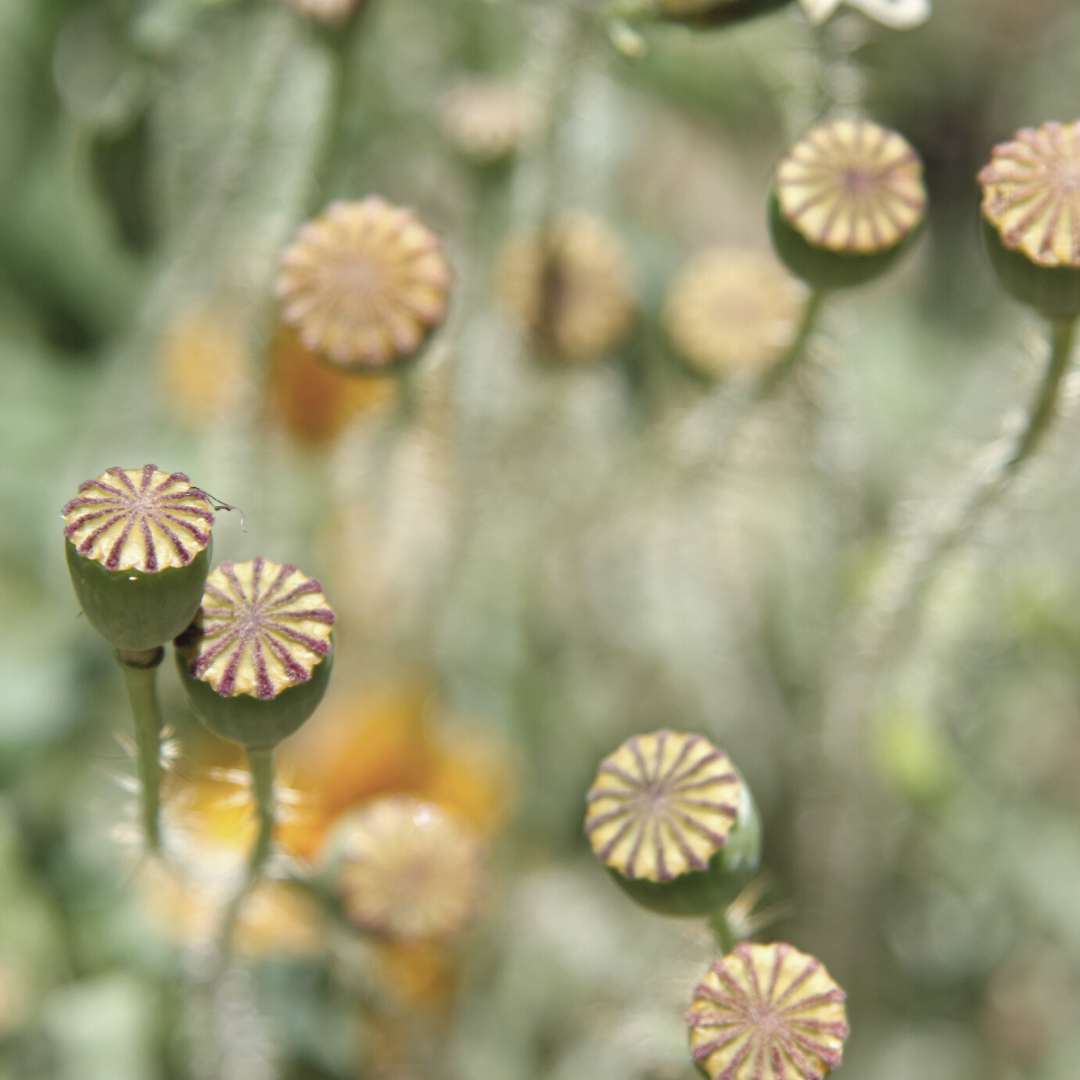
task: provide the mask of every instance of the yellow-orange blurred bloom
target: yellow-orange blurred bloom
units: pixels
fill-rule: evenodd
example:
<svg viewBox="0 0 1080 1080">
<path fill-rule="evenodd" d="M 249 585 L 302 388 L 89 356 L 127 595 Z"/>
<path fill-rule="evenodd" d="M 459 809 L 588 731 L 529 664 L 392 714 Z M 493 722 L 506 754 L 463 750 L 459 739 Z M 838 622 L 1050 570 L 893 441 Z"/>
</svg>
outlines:
<svg viewBox="0 0 1080 1080">
<path fill-rule="evenodd" d="M 386 411 L 396 399 L 398 384 L 392 376 L 350 373 L 331 364 L 304 346 L 295 330 L 281 326 L 272 343 L 268 402 L 271 414 L 282 422 L 288 432 L 299 441 L 313 445 L 322 445 L 335 439 L 353 418 L 366 413 L 380 414 Z"/>
<path fill-rule="evenodd" d="M 159 372 L 161 388 L 167 409 L 192 425 L 200 426 L 219 418 L 240 405 L 248 375 L 248 355 L 243 329 L 223 312 L 204 307 L 183 309 L 166 329 L 160 345 Z"/>
</svg>

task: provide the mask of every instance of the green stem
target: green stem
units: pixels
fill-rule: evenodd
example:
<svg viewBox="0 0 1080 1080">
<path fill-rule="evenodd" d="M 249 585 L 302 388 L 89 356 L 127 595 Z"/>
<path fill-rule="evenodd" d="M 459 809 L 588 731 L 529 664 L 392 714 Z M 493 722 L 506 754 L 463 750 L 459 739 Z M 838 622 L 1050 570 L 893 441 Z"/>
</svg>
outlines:
<svg viewBox="0 0 1080 1080">
<path fill-rule="evenodd" d="M 722 954 L 727 955 L 744 939 L 736 933 L 727 917 L 727 908 L 720 910 L 709 916 L 707 921 L 710 929 Z"/>
<path fill-rule="evenodd" d="M 877 599 L 868 610 L 867 625 L 876 624 L 876 630 L 863 636 L 866 654 L 881 656 L 901 649 L 917 635 L 922 601 L 946 557 L 965 540 L 986 510 L 1001 499 L 1024 463 L 1032 457 L 1050 428 L 1056 415 L 1061 386 L 1070 365 L 1075 339 L 1076 319 L 1053 321 L 1051 336 L 1051 354 L 1041 382 L 1027 413 L 1027 421 L 1009 451 L 1004 454 L 997 466 L 977 481 L 955 510 L 921 545 L 921 549 L 907 555 L 908 568 L 898 579 L 899 583 Z"/>
<path fill-rule="evenodd" d="M 161 779 L 160 756 L 162 721 L 156 690 L 156 673 L 164 655 L 164 649 L 160 647 L 144 652 L 116 651 L 116 658 L 124 677 L 134 719 L 138 772 L 141 788 L 141 812 L 144 834 L 148 848 L 155 854 L 160 854 L 162 849 L 160 825 L 160 799 Z"/>
<path fill-rule="evenodd" d="M 249 859 L 249 885 L 254 883 L 260 874 L 263 865 L 270 851 L 273 835 L 275 804 L 273 785 L 273 772 L 272 749 L 254 750 L 248 749 L 248 754 L 258 821 L 258 832 Z"/>
<path fill-rule="evenodd" d="M 258 750 L 247 750 L 252 781 L 252 793 L 256 804 L 257 824 L 257 834 L 248 857 L 247 870 L 243 881 L 226 908 L 219 939 L 220 967 L 224 969 L 231 951 L 233 937 L 243 905 L 251 890 L 260 878 L 263 866 L 271 850 L 273 836 L 275 805 L 273 785 L 272 749 Z"/>
<path fill-rule="evenodd" d="M 732 405 L 726 419 L 720 426 L 715 455 L 707 467 L 710 474 L 725 464 L 735 436 L 757 407 L 772 396 L 794 373 L 803 363 L 807 355 L 807 344 L 818 324 L 821 313 L 831 293 L 823 290 L 814 290 L 807 302 L 797 334 L 789 349 L 781 358 L 759 381 L 756 385 L 740 395 Z"/>
<path fill-rule="evenodd" d="M 1052 348 L 1050 360 L 1037 396 L 1029 413 L 1028 423 L 1015 449 L 1005 464 L 1004 469 L 1011 474 L 1033 453 L 1054 419 L 1061 384 L 1068 369 L 1072 355 L 1076 328 L 1076 319 L 1055 320 L 1052 326 Z"/>
<path fill-rule="evenodd" d="M 751 405 L 756 405 L 770 396 L 800 367 L 807 354 L 806 345 L 817 325 L 822 310 L 830 294 L 822 290 L 814 290 L 807 303 L 797 335 L 789 350 L 762 378 L 751 399 Z"/>
</svg>

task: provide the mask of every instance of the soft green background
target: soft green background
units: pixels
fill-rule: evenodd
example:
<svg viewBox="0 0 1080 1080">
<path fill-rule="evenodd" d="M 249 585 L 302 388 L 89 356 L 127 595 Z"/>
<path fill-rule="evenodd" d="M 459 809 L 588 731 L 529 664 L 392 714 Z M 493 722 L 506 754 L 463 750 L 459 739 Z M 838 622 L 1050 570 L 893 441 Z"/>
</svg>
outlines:
<svg viewBox="0 0 1080 1080">
<path fill-rule="evenodd" d="M 853 1034 L 841 1075 L 849 1080 L 1072 1080 L 1080 1068 L 1080 446 L 1069 383 L 1065 417 L 1017 488 L 946 567 L 929 599 L 920 640 L 857 700 L 843 697 L 857 613 L 900 538 L 928 529 L 934 507 L 969 484 L 979 455 L 1030 391 L 1044 352 L 1039 320 L 1002 296 L 977 250 L 977 168 L 1018 125 L 1075 118 L 1080 74 L 1080 16 L 1071 0 L 940 0 L 925 27 L 893 33 L 849 11 L 815 32 L 790 10 L 720 34 L 644 27 L 644 57 L 620 56 L 600 23 L 571 51 L 566 10 L 554 0 L 375 0 L 343 41 L 320 34 L 276 0 L 0 0 L 0 1079 L 159 1080 L 210 1075 L 191 989 L 198 960 L 160 938 L 130 883 L 130 862 L 112 838 L 129 810 L 117 777 L 129 769 L 112 736 L 130 725 L 116 666 L 78 612 L 64 569 L 59 509 L 80 482 L 115 464 L 180 469 L 246 514 L 219 516 L 216 557 L 289 559 L 319 574 L 344 614 L 335 675 L 347 692 L 399 668 L 431 672 L 450 705 L 514 747 L 520 800 L 497 852 L 494 898 L 468 943 L 463 989 L 425 1064 L 394 1074 L 485 1080 L 690 1080 L 681 1014 L 711 954 L 700 928 L 637 912 L 591 859 L 580 833 L 582 798 L 597 761 L 627 735 L 664 726 L 707 733 L 731 752 L 761 804 L 777 922 L 761 933 L 816 953 L 848 991 Z M 764 247 L 767 176 L 786 143 L 831 106 L 861 107 L 907 134 L 925 158 L 933 210 L 925 239 L 899 272 L 829 308 L 806 371 L 754 417 L 722 460 L 714 436 L 738 394 L 691 379 L 665 347 L 658 317 L 665 283 L 691 252 L 714 242 Z M 331 198 L 375 193 L 416 209 L 444 237 L 457 277 L 450 322 L 417 368 L 419 403 L 412 415 L 357 424 L 329 449 L 303 448 L 266 420 L 262 405 L 277 256 L 299 224 Z M 603 214 L 628 243 L 643 309 L 630 343 L 598 366 L 566 373 L 539 370 L 492 300 L 491 253 L 514 221 L 528 221 L 546 184 L 557 203 Z M 262 960 L 239 968 L 215 1008 L 216 1031 L 234 1047 L 229 1079 L 337 1080 L 376 1075 L 364 1038 L 348 946 L 313 961 Z M 475 169 L 448 146 L 437 119 L 441 94 L 471 71 L 569 91 L 557 135 L 502 173 Z M 162 333 L 181 312 L 214 301 L 237 321 L 254 363 L 228 408 L 181 414 L 159 378 Z M 191 721 L 165 664 L 165 711 L 184 739 Z M 341 524 L 363 502 L 363 527 Z"/>
</svg>

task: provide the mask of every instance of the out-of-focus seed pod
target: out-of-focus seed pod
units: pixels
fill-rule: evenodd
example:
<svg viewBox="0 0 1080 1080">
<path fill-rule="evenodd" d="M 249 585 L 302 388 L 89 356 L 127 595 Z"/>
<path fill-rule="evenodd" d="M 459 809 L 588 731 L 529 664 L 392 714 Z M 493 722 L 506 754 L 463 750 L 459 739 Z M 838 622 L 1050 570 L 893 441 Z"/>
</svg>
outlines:
<svg viewBox="0 0 1080 1080">
<path fill-rule="evenodd" d="M 792 0 L 657 0 L 656 6 L 659 17 L 664 20 L 686 23 L 697 28 L 721 28 L 774 11 L 787 5 Z"/>
<path fill-rule="evenodd" d="M 303 226 L 295 242 L 283 253 L 277 288 L 284 323 L 297 328 L 302 344 L 342 367 L 379 370 L 416 353 L 445 316 L 451 272 L 438 239 L 410 209 L 394 206 L 377 196 L 370 196 L 358 202 L 334 201 L 321 216 Z"/>
<path fill-rule="evenodd" d="M 334 614 L 323 595 L 321 584 L 290 565 L 258 558 L 242 563 L 224 562 L 208 576 L 202 604 L 190 627 L 176 639 L 177 666 L 192 709 L 214 734 L 239 742 L 252 751 L 269 750 L 298 729 L 314 711 L 324 695 L 332 666 Z"/>
<path fill-rule="evenodd" d="M 546 231 L 528 231 L 510 238 L 499 265 L 499 292 L 505 308 L 530 331 L 539 347 L 555 360 L 582 362 L 598 358 L 613 350 L 625 337 L 632 322 L 634 302 L 629 270 L 629 258 L 619 236 L 603 221 L 578 211 L 563 213 Z"/>
<path fill-rule="evenodd" d="M 921 160 L 908 142 L 896 132 L 864 120 L 835 120 L 815 127 L 789 150 L 778 167 L 769 203 L 769 224 L 775 251 L 790 270 L 817 290 L 825 292 L 869 282 L 891 268 L 916 236 L 924 220 L 927 202 Z"/>
<path fill-rule="evenodd" d="M 1080 121 L 1069 124 L 1051 122 L 1018 131 L 1012 140 L 994 147 L 989 164 L 977 176 L 982 189 L 982 236 L 988 256 L 1003 287 L 1017 299 L 1053 319 L 1071 319 L 1080 314 Z"/>
<path fill-rule="evenodd" d="M 588 792 L 585 830 L 595 852 L 617 883 L 637 902 L 656 913 L 679 916 L 706 916 L 725 909 L 750 880 L 760 864 L 760 824 L 750 791 L 725 753 L 701 736 L 664 730 L 630 739 L 601 763 L 596 779 Z"/>
<path fill-rule="evenodd" d="M 166 473 L 149 464 L 140 469 L 110 468 L 97 478 L 79 485 L 79 494 L 64 506 L 67 563 L 74 589 L 87 619 L 106 640 L 124 652 L 144 652 L 158 648 L 188 626 L 198 609 L 209 567 L 213 513 L 206 495 L 182 473 Z"/>
<path fill-rule="evenodd" d="M 399 383 L 390 375 L 370 374 L 361 377 L 328 363 L 303 345 L 295 331 L 283 326 L 273 342 L 268 392 L 270 410 L 297 441 L 313 446 L 322 446 L 332 442 L 355 417 L 387 410 L 396 398 Z"/>
<path fill-rule="evenodd" d="M 791 277 L 775 259 L 740 248 L 718 248 L 700 252 L 680 273 L 669 288 L 663 315 L 664 326 L 675 350 L 696 370 L 712 379 L 742 370 L 763 371 L 780 361 L 796 342 L 810 293 L 802 282 Z"/>
<path fill-rule="evenodd" d="M 450 144 L 464 156 L 480 163 L 492 163 L 506 159 L 521 149 L 538 130 L 542 118 L 534 100 L 512 84 L 492 79 L 468 78 L 458 82 L 447 91 L 440 103 L 440 118 L 443 131 Z"/>
<path fill-rule="evenodd" d="M 301 13 L 316 21 L 331 25 L 340 25 L 357 12 L 364 6 L 366 0 L 287 0 L 288 4 Z"/>
<path fill-rule="evenodd" d="M 765 945 L 742 943 L 726 956 L 716 960 L 695 991 L 693 1005 L 686 1015 L 693 1059 L 714 1080 L 757 1080 L 767 1077 L 777 1080 L 819 1080 L 841 1063 L 843 1045 L 849 1034 L 844 1003 L 846 996 L 819 961 L 782 942 Z"/>
<path fill-rule="evenodd" d="M 435 803 L 421 802 L 401 794 L 375 800 L 340 819 L 329 840 L 320 877 L 327 879 L 340 896 L 346 918 L 362 930 L 399 941 L 446 940 L 458 936 L 475 915 L 484 889 L 483 845 L 467 826 Z"/>
</svg>

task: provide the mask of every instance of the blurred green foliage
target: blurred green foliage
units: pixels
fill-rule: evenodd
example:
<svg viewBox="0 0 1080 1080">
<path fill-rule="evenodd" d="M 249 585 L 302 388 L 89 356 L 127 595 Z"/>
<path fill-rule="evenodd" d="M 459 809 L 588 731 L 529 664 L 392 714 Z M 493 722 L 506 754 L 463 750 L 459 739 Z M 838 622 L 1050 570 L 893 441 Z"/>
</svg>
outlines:
<svg viewBox="0 0 1080 1080">
<path fill-rule="evenodd" d="M 848 991 L 853 1033 L 842 1075 L 852 1080 L 1073 1080 L 1080 1043 L 1080 575 L 1076 563 L 1080 435 L 1068 414 L 1017 491 L 943 570 L 917 641 L 841 722 L 835 718 L 837 674 L 857 651 L 851 625 L 898 533 L 920 528 L 923 503 L 955 488 L 973 449 L 1000 434 L 1000 417 L 1026 392 L 1040 324 L 999 292 L 978 249 L 976 169 L 1018 125 L 1075 118 L 1080 14 L 1069 0 L 940 0 L 925 26 L 897 34 L 848 9 L 817 29 L 791 9 L 722 33 L 644 26 L 640 58 L 619 54 L 600 19 L 579 19 L 555 0 L 373 0 L 346 30 L 320 29 L 277 0 L 0 0 L 0 820 L 0 1080 L 162 1080 L 216 1075 L 207 1040 L 225 1045 L 229 1080 L 431 1076 L 675 1080 L 693 1077 L 680 1016 L 712 948 L 697 927 L 635 911 L 588 856 L 581 834 L 582 797 L 598 760 L 627 735 L 663 726 L 708 733 L 739 763 L 761 807 L 776 923 L 764 932 L 816 953 Z M 83 478 L 149 461 L 183 472 L 246 515 L 220 514 L 217 557 L 265 556 L 315 567 L 342 616 L 333 702 L 363 702 L 372 684 L 424 682 L 514 765 L 518 802 L 493 850 L 491 902 L 454 958 L 455 988 L 435 1005 L 378 996 L 386 958 L 337 929 L 316 953 L 243 957 L 218 998 L 206 999 L 198 949 L 155 917 L 135 854 L 116 839 L 130 823 L 129 764 L 112 736 L 130 725 L 115 664 L 78 612 L 65 572 L 58 510 Z M 832 108 L 860 109 L 904 132 L 925 158 L 932 211 L 926 239 L 899 273 L 831 307 L 807 368 L 720 453 L 713 437 L 738 393 L 691 377 L 664 343 L 659 319 L 665 282 L 695 249 L 718 242 L 764 247 L 767 177 L 787 142 Z M 410 407 L 359 414 L 341 436 L 315 448 L 293 437 L 271 406 L 276 259 L 301 223 L 330 201 L 373 193 L 414 208 L 443 236 L 458 275 L 449 325 L 417 365 Z M 542 371 L 495 303 L 496 250 L 510 229 L 535 222 L 544 197 L 603 215 L 629 244 L 642 308 L 633 339 L 595 367 Z M 498 76 L 533 88 L 558 123 L 512 164 L 478 167 L 451 145 L 440 117 L 441 96 L 464 75 Z M 162 691 L 187 778 L 221 756 L 194 727 L 171 672 Z M 206 320 L 224 332 L 204 347 L 180 331 Z"/>
</svg>

